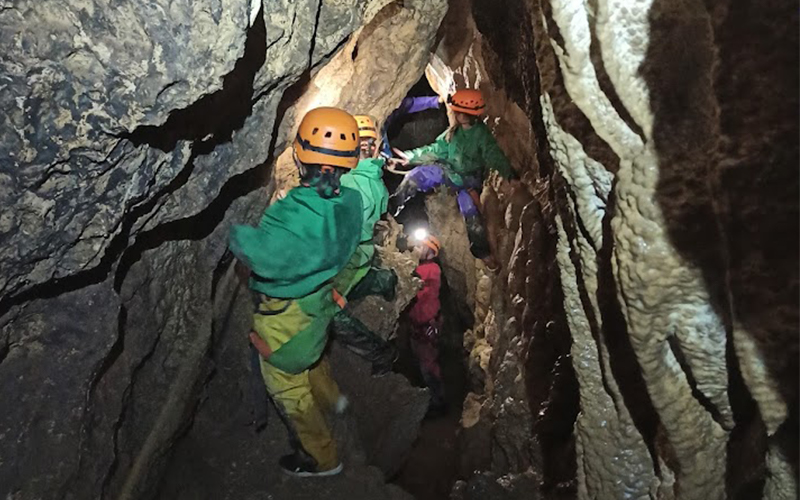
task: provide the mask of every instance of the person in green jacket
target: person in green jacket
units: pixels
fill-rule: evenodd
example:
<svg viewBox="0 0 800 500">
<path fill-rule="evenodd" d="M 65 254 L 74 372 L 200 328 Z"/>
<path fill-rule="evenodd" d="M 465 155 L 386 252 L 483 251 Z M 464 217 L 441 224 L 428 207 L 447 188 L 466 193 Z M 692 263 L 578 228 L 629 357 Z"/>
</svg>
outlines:
<svg viewBox="0 0 800 500">
<path fill-rule="evenodd" d="M 499 267 L 492 250 L 481 215 L 479 194 L 487 168 L 496 172 L 506 180 L 516 179 L 516 175 L 505 155 L 499 147 L 489 129 L 480 119 L 485 107 L 481 92 L 472 88 L 458 91 L 448 99 L 448 103 L 455 116 L 456 124 L 438 137 L 432 144 L 405 152 L 396 151 L 400 158 L 390 160 L 393 164 L 406 165 L 418 165 L 407 174 L 391 199 L 395 216 L 403 209 L 404 204 L 418 192 L 428 192 L 443 184 L 453 188 L 457 191 L 457 200 L 460 211 L 464 217 L 470 242 L 470 248 L 474 256 L 482 259 L 492 271 Z"/>
<path fill-rule="evenodd" d="M 394 271 L 372 267 L 375 251 L 373 237 L 375 225 L 387 210 L 389 193 L 382 179 L 385 160 L 378 157 L 378 131 L 374 120 L 366 115 L 355 115 L 359 127 L 360 159 L 356 168 L 341 177 L 341 185 L 353 189 L 361 195 L 362 208 L 361 240 L 355 253 L 346 267 L 334 280 L 334 287 L 350 301 L 369 295 L 382 295 L 388 302 L 394 299 L 397 277 Z M 333 319 L 334 337 L 346 347 L 371 362 L 373 375 L 381 375 L 390 371 L 398 353 L 393 345 L 373 333 L 359 320 L 349 314 L 346 309 L 342 309 Z"/>
<path fill-rule="evenodd" d="M 317 108 L 308 112 L 302 120 L 293 146 L 294 158 L 300 172 L 301 184 L 265 210 L 258 227 L 233 226 L 230 237 L 230 250 L 250 270 L 249 287 L 253 292 L 257 309 L 250 339 L 261 355 L 260 368 L 267 390 L 289 426 L 294 453 L 281 457 L 279 464 L 284 472 L 301 477 L 337 475 L 342 469 L 334 442 L 324 416 L 325 411 L 343 411 L 347 402 L 330 376 L 328 364 L 322 356 L 327 340 L 327 327 L 339 308 L 333 280 L 346 266 L 359 244 L 362 212 L 361 198 L 358 192 L 340 185 L 340 178 L 344 172 L 355 167 L 358 161 L 358 130 L 354 118 L 343 110 L 332 108 Z"/>
</svg>

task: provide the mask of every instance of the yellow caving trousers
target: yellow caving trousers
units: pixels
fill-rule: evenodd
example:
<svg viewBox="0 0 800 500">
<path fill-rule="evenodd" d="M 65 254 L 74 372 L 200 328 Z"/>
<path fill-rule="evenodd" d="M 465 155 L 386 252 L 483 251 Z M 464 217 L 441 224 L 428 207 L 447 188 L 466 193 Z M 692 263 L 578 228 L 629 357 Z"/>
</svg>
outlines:
<svg viewBox="0 0 800 500">
<path fill-rule="evenodd" d="M 330 375 L 330 369 L 327 359 L 323 357 L 317 364 L 298 374 L 287 373 L 269 364 L 262 358 L 260 359 L 261 373 L 267 389 L 275 402 L 281 406 L 298 437 L 305 451 L 315 459 L 320 471 L 330 470 L 339 465 L 336 446 L 323 413 L 333 411 L 340 395 L 339 387 Z"/>
</svg>

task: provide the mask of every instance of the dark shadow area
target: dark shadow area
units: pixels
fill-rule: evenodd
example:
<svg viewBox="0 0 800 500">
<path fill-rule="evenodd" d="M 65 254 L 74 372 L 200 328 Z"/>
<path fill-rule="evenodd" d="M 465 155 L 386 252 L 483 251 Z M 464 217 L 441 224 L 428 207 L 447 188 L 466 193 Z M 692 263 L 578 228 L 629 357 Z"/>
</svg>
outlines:
<svg viewBox="0 0 800 500">
<path fill-rule="evenodd" d="M 528 401 L 534 419 L 532 431 L 537 443 L 532 459 L 535 468 L 542 471 L 541 492 L 551 498 L 574 498 L 576 494 L 577 459 L 573 429 L 579 410 L 579 390 L 571 358 L 571 337 L 563 304 L 564 298 L 557 261 L 557 236 L 552 206 L 544 212 L 538 200 L 527 207 L 522 215 L 534 221 L 528 235 L 526 248 L 529 256 L 523 271 L 527 277 L 524 293 L 526 305 L 522 314 L 522 328 L 529 342 L 525 370 Z M 551 188 L 547 196 L 555 196 Z"/>
<path fill-rule="evenodd" d="M 539 94 L 532 93 L 539 77 L 539 71 L 536 65 L 534 33 L 531 28 L 534 24 L 529 7 L 523 2 L 516 0 L 472 0 L 470 7 L 477 27 L 495 53 L 500 57 L 485 61 L 495 83 L 505 91 L 508 96 L 530 116 L 538 104 Z"/>
<path fill-rule="evenodd" d="M 781 394 L 789 407 L 789 418 L 773 438 L 792 465 L 798 479 L 798 338 L 800 291 L 800 237 L 798 230 L 800 184 L 798 136 L 798 55 L 798 6 L 789 2 L 748 0 L 727 3 L 725 8 L 691 12 L 663 0 L 654 3 L 649 14 L 650 40 L 642 75 L 649 85 L 655 119 L 653 132 L 659 165 L 659 176 L 656 197 L 665 219 L 670 240 L 684 258 L 701 270 L 715 310 L 727 326 L 729 344 L 739 335 L 750 337 L 764 360 L 769 376 L 779 382 Z M 759 498 L 764 480 L 766 439 L 764 424 L 741 374 L 740 361 L 728 345 L 729 392 L 736 424 L 728 443 L 728 495 L 733 498 Z"/>
<path fill-rule="evenodd" d="M 444 380 L 447 411 L 443 416 L 424 420 L 419 431 L 419 436 L 404 466 L 391 481 L 410 493 L 418 500 L 438 500 L 448 498 L 456 480 L 465 478 L 458 477 L 461 452 L 459 437 L 462 404 L 469 389 L 466 362 L 466 353 L 463 347 L 464 332 L 471 326 L 458 312 L 464 299 L 453 293 L 443 276 L 440 297 L 442 306 L 441 313 L 444 322 L 439 343 L 439 362 Z M 411 325 L 404 317 L 396 340 L 400 356 L 394 370 L 407 377 L 412 384 L 418 387 L 425 387 L 417 361 L 410 348 L 409 339 Z"/>
<path fill-rule="evenodd" d="M 401 150 L 409 150 L 432 143 L 448 126 L 447 114 L 445 108 L 440 108 L 402 116 L 392 122 L 387 131 L 387 135 L 392 146 Z M 400 223 L 406 227 L 406 231 L 411 231 L 416 227 L 427 224 L 427 216 L 425 212 L 424 195 L 419 194 L 407 202 L 403 210 L 396 219 Z M 431 96 L 436 95 L 424 75 L 409 91 L 406 97 Z M 385 172 L 384 181 L 390 193 L 394 192 L 402 181 L 403 176 Z"/>
</svg>

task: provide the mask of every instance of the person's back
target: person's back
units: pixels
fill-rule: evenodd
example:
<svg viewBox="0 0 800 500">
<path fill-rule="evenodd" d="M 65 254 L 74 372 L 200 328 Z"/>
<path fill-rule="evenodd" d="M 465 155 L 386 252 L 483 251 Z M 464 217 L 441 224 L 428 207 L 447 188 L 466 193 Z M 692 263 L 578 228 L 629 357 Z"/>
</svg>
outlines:
<svg viewBox="0 0 800 500">
<path fill-rule="evenodd" d="M 339 309 L 332 299 L 333 278 L 340 273 L 353 254 L 360 236 L 353 223 L 361 218 L 361 202 L 358 192 L 343 187 L 339 196 L 328 198 L 318 197 L 315 188 L 300 186 L 291 190 L 284 199 L 278 201 L 266 209 L 258 227 L 236 226 L 231 230 L 231 249 L 252 272 L 248 286 L 255 292 L 273 299 L 294 299 L 300 309 L 297 313 L 313 311 L 316 322 L 329 320 Z M 293 327 L 292 314 L 281 315 L 282 322 L 272 321 L 269 334 L 264 339 L 272 352 L 270 363 L 285 371 L 292 373 L 301 371 L 318 360 L 327 341 L 322 327 L 299 330 Z M 274 300 L 270 303 L 277 308 L 283 307 L 286 301 L 278 305 Z"/>
<path fill-rule="evenodd" d="M 350 258 L 361 237 L 360 232 L 353 228 L 353 221 L 359 221 L 362 213 L 361 196 L 352 189 L 342 188 L 339 196 L 328 198 L 319 197 L 313 187 L 300 186 L 291 190 L 284 199 L 279 200 L 265 210 L 258 227 L 236 226 L 231 231 L 231 249 L 253 272 L 249 285 L 254 291 L 278 298 L 299 298 L 318 288 L 322 283 L 334 277 Z"/>
<path fill-rule="evenodd" d="M 259 367 L 266 388 L 291 430 L 293 453 L 280 457 L 279 464 L 285 473 L 299 477 L 328 476 L 341 472 L 336 446 L 325 418 L 325 411 L 341 411 L 346 405 L 346 398 L 340 394 L 336 382 L 330 377 L 328 364 L 322 356 L 327 341 L 328 324 L 339 309 L 334 299 L 333 280 L 350 260 L 360 240 L 362 208 L 359 192 L 339 186 L 339 180 L 344 171 L 354 168 L 358 160 L 358 125 L 350 114 L 335 108 L 318 108 L 308 112 L 301 121 L 293 147 L 294 158 L 301 177 L 301 186 L 290 191 L 287 196 L 266 209 L 258 227 L 234 226 L 231 231 L 230 249 L 251 271 L 249 286 L 253 290 L 256 307 L 250 340 L 259 353 Z"/>
</svg>

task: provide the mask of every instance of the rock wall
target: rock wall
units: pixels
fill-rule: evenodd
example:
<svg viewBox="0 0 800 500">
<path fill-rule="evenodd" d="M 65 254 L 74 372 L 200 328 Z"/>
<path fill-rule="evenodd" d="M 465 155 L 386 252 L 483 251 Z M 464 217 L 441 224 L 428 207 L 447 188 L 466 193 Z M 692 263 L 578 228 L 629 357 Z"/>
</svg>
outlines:
<svg viewBox="0 0 800 500">
<path fill-rule="evenodd" d="M 521 484 L 536 484 L 532 498 L 793 498 L 797 497 L 798 217 L 797 74 L 797 12 L 789 2 L 573 2 L 566 0 L 501 1 L 455 0 L 443 24 L 436 56 L 427 73 L 434 88 L 480 87 L 488 97 L 488 123 L 524 181 L 525 192 L 507 193 L 490 180 L 483 195 L 500 205 L 487 218 L 498 227 L 504 271 L 491 278 L 491 293 L 481 292 L 475 304 L 476 326 L 466 340 L 473 364 L 483 370 L 482 385 L 467 399 L 463 422 L 465 435 L 491 443 L 489 457 L 477 458 L 492 471 L 456 488 L 457 498 L 517 498 Z"/>
<path fill-rule="evenodd" d="M 0 200 L 5 208 L 0 219 L 0 387 L 7 407 L 0 420 L 0 496 L 17 499 L 52 498 L 149 498 L 156 495 L 175 443 L 188 428 L 217 373 L 247 361 L 242 322 L 225 320 L 248 303 L 245 291 L 225 285 L 232 261 L 225 248 L 230 223 L 254 222 L 275 189 L 274 161 L 285 149 L 297 118 L 312 105 L 364 105 L 377 116 L 387 112 L 421 75 L 446 3 L 342 0 L 261 2 L 171 1 L 122 6 L 98 0 L 82 2 L 19 2 L 0 8 L 3 57 L 0 92 L 4 112 L 0 120 Z M 319 83 L 329 95 L 310 90 L 325 64 L 351 63 L 349 76 Z M 276 449 L 267 447 L 258 461 L 275 460 Z M 413 438 L 413 430 L 403 429 L 406 448 Z M 379 496 L 365 487 L 365 499 Z"/>
<path fill-rule="evenodd" d="M 247 296 L 234 280 L 225 240 L 231 223 L 253 221 L 276 191 L 295 182 L 286 146 L 303 111 L 324 103 L 383 118 L 419 78 L 433 46 L 436 54 L 426 74 L 441 94 L 458 86 L 480 87 L 488 94 L 489 124 L 524 182 L 519 190 L 490 178 L 482 194 L 488 222 L 496 235 L 503 271 L 492 276 L 470 257 L 452 199 L 441 193 L 428 198 L 431 223 L 445 239 L 445 271 L 452 289 L 465 295 L 476 323 L 465 338 L 474 388 L 464 404 L 462 474 L 456 498 L 796 498 L 798 493 L 798 176 L 797 5 L 779 1 L 450 0 L 447 18 L 445 0 L 208 1 L 113 4 L 99 0 L 37 2 L 21 0 L 0 8 L 0 105 L 0 325 L 0 392 L 7 403 L 0 417 L 0 497 L 17 499 L 143 498 L 254 493 L 264 483 L 253 471 L 285 444 L 274 432 L 257 447 L 241 431 L 244 363 Z M 421 411 L 420 396 L 396 379 L 363 386 L 365 367 L 345 356 L 336 358 L 363 414 L 384 390 L 397 396 L 370 419 L 356 422 L 365 443 L 358 466 L 334 486 L 335 493 L 360 498 L 402 498 L 368 462 L 391 474 L 407 450 Z M 226 457 L 245 456 L 245 463 L 196 458 L 236 435 Z M 275 483 L 275 495 L 296 493 L 288 483 Z M 198 476 L 208 479 L 208 489 L 192 486 Z M 316 498 L 324 492 L 311 487 L 301 494 Z M 392 420 L 393 408 L 410 418 Z"/>
</svg>

